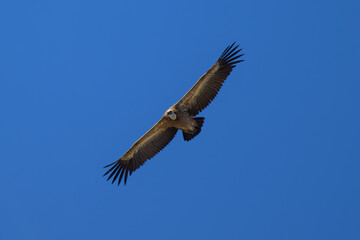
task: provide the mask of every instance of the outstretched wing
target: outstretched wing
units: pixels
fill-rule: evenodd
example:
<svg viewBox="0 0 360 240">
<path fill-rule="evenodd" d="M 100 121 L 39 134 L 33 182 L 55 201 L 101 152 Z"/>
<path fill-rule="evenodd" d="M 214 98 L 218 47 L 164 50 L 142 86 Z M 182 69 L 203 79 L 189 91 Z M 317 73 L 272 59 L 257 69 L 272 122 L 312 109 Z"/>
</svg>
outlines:
<svg viewBox="0 0 360 240">
<path fill-rule="evenodd" d="M 216 96 L 222 85 L 235 66 L 235 64 L 244 61 L 242 60 L 236 60 L 244 54 L 238 54 L 242 49 L 237 50 L 238 46 L 234 47 L 234 43 L 227 47 L 222 54 L 215 64 L 202 76 L 196 83 L 183 97 L 176 105 L 176 106 L 187 110 L 191 115 L 195 116 L 210 104 L 211 102 Z"/>
<path fill-rule="evenodd" d="M 166 120 L 162 118 L 159 122 L 152 127 L 148 132 L 137 141 L 133 145 L 120 159 L 104 167 L 111 167 L 104 175 L 110 174 L 107 180 L 113 178 L 112 183 L 114 183 L 118 177 L 118 186 L 124 176 L 124 184 L 126 185 L 128 174 L 132 175 L 131 174 L 142 165 L 143 165 L 145 161 L 153 157 L 167 145 L 174 137 L 177 131 L 177 128 L 167 126 Z"/>
</svg>

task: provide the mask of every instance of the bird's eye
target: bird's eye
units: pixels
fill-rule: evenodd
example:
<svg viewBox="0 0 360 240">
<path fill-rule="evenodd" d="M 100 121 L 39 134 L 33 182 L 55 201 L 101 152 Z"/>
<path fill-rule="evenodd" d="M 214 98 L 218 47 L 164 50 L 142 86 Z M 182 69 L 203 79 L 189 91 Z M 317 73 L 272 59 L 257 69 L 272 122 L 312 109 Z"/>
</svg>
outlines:
<svg viewBox="0 0 360 240">
<path fill-rule="evenodd" d="M 172 114 L 174 112 L 172 111 L 168 111 L 168 115 Z"/>
</svg>

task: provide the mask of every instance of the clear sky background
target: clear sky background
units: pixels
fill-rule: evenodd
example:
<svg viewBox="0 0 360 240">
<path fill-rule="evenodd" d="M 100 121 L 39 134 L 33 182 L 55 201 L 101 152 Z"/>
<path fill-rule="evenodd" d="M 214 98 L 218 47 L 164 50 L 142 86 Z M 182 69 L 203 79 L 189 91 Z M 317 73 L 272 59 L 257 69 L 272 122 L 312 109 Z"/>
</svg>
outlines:
<svg viewBox="0 0 360 240">
<path fill-rule="evenodd" d="M 360 1 L 264 1 L 73 1 L 44 1 L 1 1 L 0 10 L 0 239 L 277 239 L 337 239 L 360 240 L 360 62 Z M 163 115 L 166 109 L 179 100 L 208 68 L 215 62 L 227 45 L 235 41 L 243 48 L 245 62 L 238 64 L 213 103 L 199 115 L 206 118 L 201 134 L 189 142 L 184 142 L 180 133 L 166 148 L 133 174 L 125 187 L 109 184 L 103 176 L 103 166 L 116 160 Z"/>
</svg>

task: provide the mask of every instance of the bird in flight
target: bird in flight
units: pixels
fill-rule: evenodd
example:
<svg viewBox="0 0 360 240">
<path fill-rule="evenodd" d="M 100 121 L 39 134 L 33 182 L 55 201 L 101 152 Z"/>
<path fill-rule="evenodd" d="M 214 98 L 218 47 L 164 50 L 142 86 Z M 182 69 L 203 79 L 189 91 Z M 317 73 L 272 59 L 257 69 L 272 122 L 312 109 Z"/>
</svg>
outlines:
<svg viewBox="0 0 360 240">
<path fill-rule="evenodd" d="M 126 185 L 128 175 L 130 175 L 148 160 L 152 158 L 168 144 L 174 137 L 179 129 L 182 131 L 184 140 L 189 141 L 199 134 L 204 122 L 205 117 L 196 117 L 200 112 L 208 106 L 215 97 L 226 79 L 236 64 L 243 61 L 238 59 L 244 54 L 237 54 L 243 49 L 237 49 L 234 43 L 227 47 L 216 62 L 177 103 L 169 108 L 158 122 L 138 140 L 131 147 L 120 159 L 106 166 L 111 168 L 103 176 L 109 174 L 107 180 L 112 179 L 113 184 L 118 178 L 118 186 L 124 176 L 124 184 Z"/>
</svg>

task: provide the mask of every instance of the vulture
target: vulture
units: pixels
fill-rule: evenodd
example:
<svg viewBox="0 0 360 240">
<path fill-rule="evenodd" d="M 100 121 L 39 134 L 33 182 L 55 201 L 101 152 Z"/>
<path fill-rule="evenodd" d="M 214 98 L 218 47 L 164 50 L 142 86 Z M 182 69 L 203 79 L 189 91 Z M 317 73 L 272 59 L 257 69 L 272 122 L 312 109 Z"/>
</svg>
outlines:
<svg viewBox="0 0 360 240">
<path fill-rule="evenodd" d="M 182 131 L 184 140 L 189 141 L 199 134 L 204 123 L 204 117 L 196 117 L 201 111 L 207 107 L 216 96 L 218 92 L 236 64 L 243 61 L 239 59 L 244 54 L 238 54 L 241 50 L 234 43 L 226 48 L 216 62 L 195 84 L 177 103 L 170 107 L 156 124 L 138 140 L 132 146 L 120 159 L 104 167 L 106 168 L 110 167 L 104 176 L 109 175 L 107 180 L 112 179 L 113 184 L 118 178 L 118 186 L 123 178 L 126 186 L 127 179 L 132 173 L 145 163 L 145 161 L 152 158 L 168 144 L 174 137 L 179 129 Z"/>
</svg>

